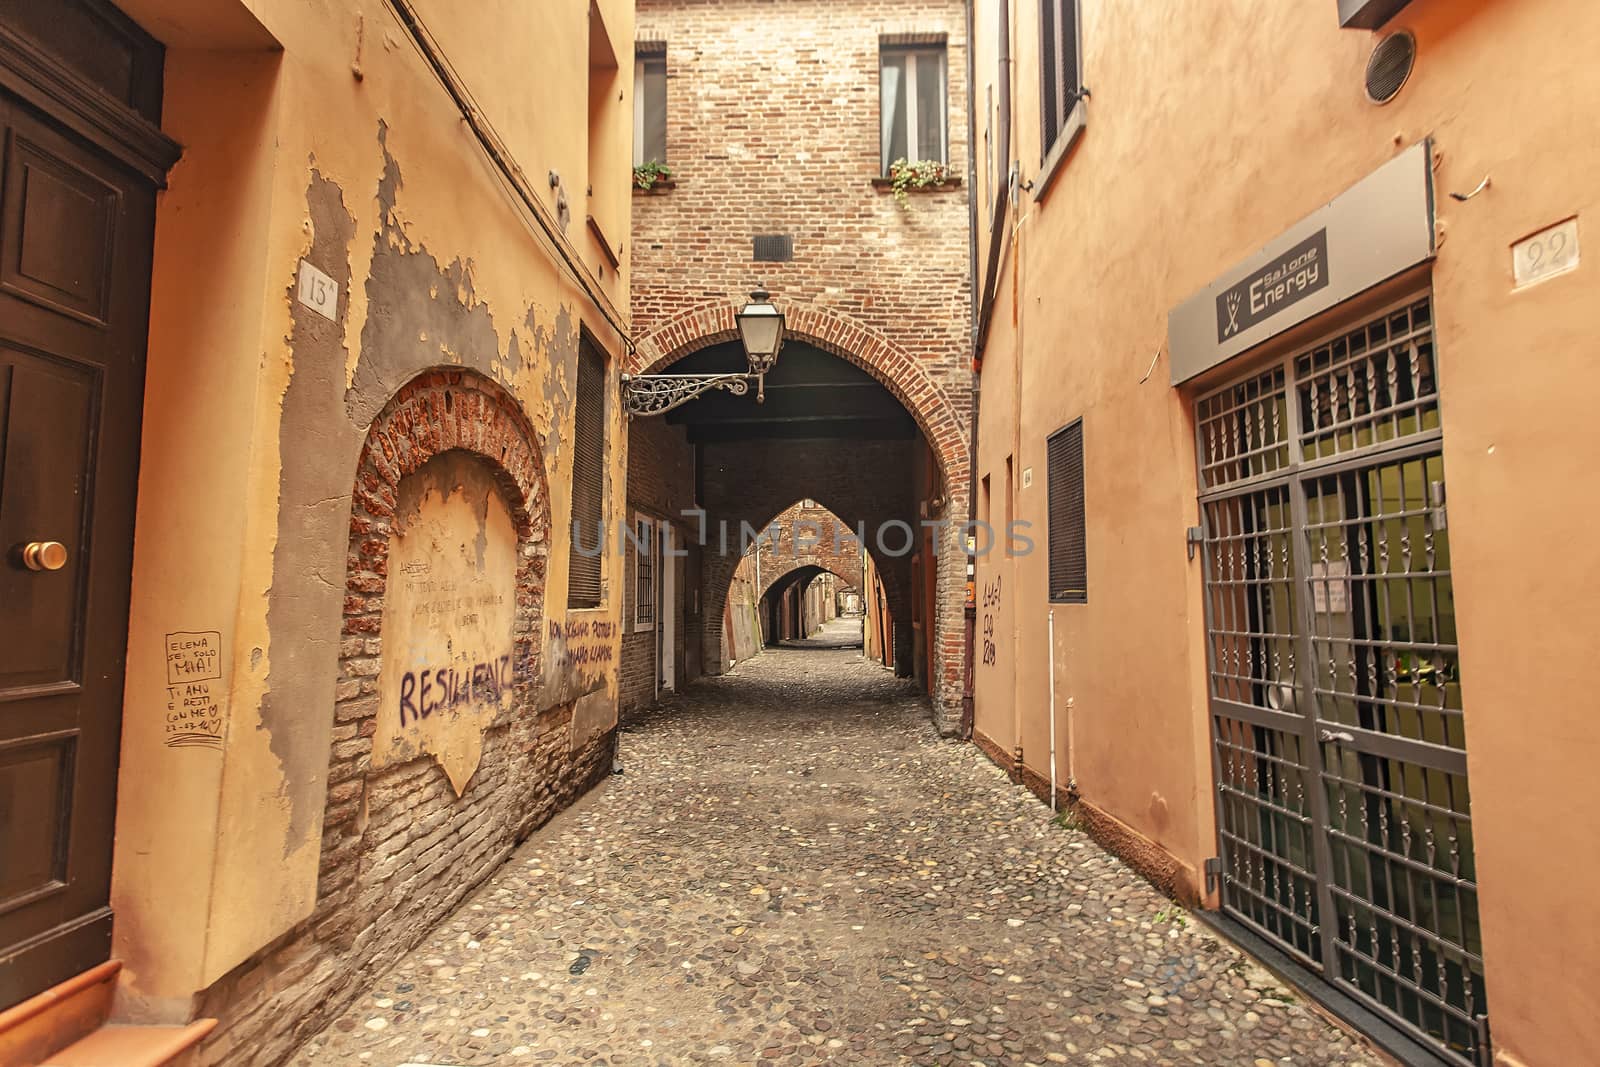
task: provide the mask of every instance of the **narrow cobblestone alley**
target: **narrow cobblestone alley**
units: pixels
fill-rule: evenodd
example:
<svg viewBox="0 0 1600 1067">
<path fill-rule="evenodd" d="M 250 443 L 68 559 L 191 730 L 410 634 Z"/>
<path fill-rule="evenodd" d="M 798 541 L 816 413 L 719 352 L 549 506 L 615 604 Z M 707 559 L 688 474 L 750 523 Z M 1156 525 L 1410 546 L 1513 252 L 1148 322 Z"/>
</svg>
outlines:
<svg viewBox="0 0 1600 1067">
<path fill-rule="evenodd" d="M 1053 824 L 1049 812 L 968 745 L 942 740 L 930 729 L 926 707 L 904 683 L 839 643 L 858 630 L 858 620 L 840 618 L 808 646 L 773 649 L 634 721 L 620 740 L 625 772 L 535 834 L 497 875 L 295 1059 L 298 1064 L 700 1063 L 1027 1064 L 1127 1061 L 1166 1064 L 1352 1064 L 1376 1062 L 1351 1037 L 1325 1022 L 1085 836 Z"/>
</svg>

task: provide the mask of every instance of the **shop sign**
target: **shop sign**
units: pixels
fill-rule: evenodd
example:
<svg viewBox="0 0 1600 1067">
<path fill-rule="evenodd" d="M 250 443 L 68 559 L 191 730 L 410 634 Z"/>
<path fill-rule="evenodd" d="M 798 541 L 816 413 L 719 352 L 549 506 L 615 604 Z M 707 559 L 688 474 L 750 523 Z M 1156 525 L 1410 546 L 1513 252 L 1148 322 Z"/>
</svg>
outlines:
<svg viewBox="0 0 1600 1067">
<path fill-rule="evenodd" d="M 1168 338 L 1173 384 L 1180 384 L 1331 307 L 1431 258 L 1434 253 L 1434 217 L 1429 144 L 1423 141 L 1409 149 L 1227 271 L 1200 292 L 1170 311 Z"/>
</svg>

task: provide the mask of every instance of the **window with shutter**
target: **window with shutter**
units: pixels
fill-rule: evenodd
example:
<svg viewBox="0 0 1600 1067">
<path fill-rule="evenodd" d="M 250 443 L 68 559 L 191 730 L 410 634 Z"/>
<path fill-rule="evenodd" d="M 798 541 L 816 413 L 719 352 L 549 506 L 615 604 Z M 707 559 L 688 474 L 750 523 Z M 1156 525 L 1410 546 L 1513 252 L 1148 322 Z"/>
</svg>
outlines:
<svg viewBox="0 0 1600 1067">
<path fill-rule="evenodd" d="M 571 442 L 573 447 L 572 519 L 568 596 L 569 610 L 600 607 L 602 596 L 602 565 L 606 544 L 603 522 L 605 478 L 605 356 L 585 334 L 580 341 L 577 374 L 576 400 Z"/>
<path fill-rule="evenodd" d="M 1082 85 L 1079 66 L 1078 15 L 1079 0 L 1041 0 L 1041 57 L 1040 70 L 1042 94 L 1042 156 L 1048 157 L 1069 126 L 1069 121 L 1081 95 Z"/>
<path fill-rule="evenodd" d="M 1087 603 L 1083 445 L 1083 429 L 1081 417 L 1050 437 L 1047 442 L 1049 528 L 1048 532 L 1050 599 L 1052 603 Z"/>
</svg>

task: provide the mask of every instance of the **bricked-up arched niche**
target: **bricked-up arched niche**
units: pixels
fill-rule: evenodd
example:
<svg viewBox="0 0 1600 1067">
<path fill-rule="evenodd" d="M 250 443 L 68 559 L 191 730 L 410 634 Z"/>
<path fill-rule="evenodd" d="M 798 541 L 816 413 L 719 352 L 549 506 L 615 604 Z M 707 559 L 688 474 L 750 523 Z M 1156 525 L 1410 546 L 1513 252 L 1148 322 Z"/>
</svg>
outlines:
<svg viewBox="0 0 1600 1067">
<path fill-rule="evenodd" d="M 872 486 L 869 478 L 814 477 L 818 468 L 870 473 L 905 459 L 891 447 L 901 442 L 868 441 L 837 455 L 817 446 L 799 460 L 781 455 L 789 443 L 754 440 L 741 449 L 736 465 L 744 469 L 737 510 L 711 517 L 765 524 L 803 492 L 854 526 L 864 519 L 870 529 L 888 513 L 913 524 L 923 519 L 948 521 L 935 568 L 931 674 L 936 720 L 942 731 L 953 732 L 959 723 L 964 671 L 964 600 L 966 573 L 959 526 L 966 521 L 970 484 L 966 407 L 970 402 L 970 382 L 963 374 L 935 381 L 916 354 L 877 331 L 829 309 L 784 301 L 781 293 L 775 297 L 786 314 L 786 336 L 861 369 L 882 385 L 914 421 L 935 469 L 937 484 L 921 499 L 887 509 L 883 491 L 900 492 L 906 486 Z M 639 340 L 629 370 L 634 373 L 659 373 L 714 346 L 737 343 L 737 302 L 727 300 L 682 312 Z M 897 669 L 912 659 L 912 566 L 907 558 L 886 558 L 869 545 L 883 583 L 888 608 L 895 622 L 894 646 Z M 738 558 L 707 556 L 701 568 L 705 610 L 702 617 L 703 650 L 708 669 L 717 672 L 726 596 Z M 756 468 L 781 469 L 786 463 L 791 470 L 809 471 L 808 478 L 770 485 L 748 475 Z M 700 474 L 709 499 L 718 472 L 706 468 Z"/>
<path fill-rule="evenodd" d="M 370 426 L 357 466 L 352 504 L 341 650 L 324 832 L 318 915 L 345 945 L 395 905 L 388 883 L 417 874 L 416 866 L 402 862 L 408 853 L 438 844 L 425 835 L 459 823 L 459 844 L 465 847 L 473 826 L 521 818 L 535 807 L 506 797 L 507 788 L 539 789 L 546 755 L 536 743 L 535 693 L 540 683 L 544 598 L 551 519 L 544 464 L 533 428 L 515 399 L 493 380 L 468 369 L 431 369 L 411 380 L 392 397 Z M 510 696 L 483 729 L 481 755 L 473 777 L 456 790 L 433 754 L 425 753 L 381 768 L 374 766 L 374 738 L 379 722 L 385 600 L 390 581 L 390 546 L 402 497 L 410 495 L 407 480 L 435 460 L 470 463 L 504 504 L 515 539 Z M 467 867 L 490 859 L 464 853 L 454 861 Z M 458 849 L 447 841 L 438 855 L 451 858 Z"/>
</svg>

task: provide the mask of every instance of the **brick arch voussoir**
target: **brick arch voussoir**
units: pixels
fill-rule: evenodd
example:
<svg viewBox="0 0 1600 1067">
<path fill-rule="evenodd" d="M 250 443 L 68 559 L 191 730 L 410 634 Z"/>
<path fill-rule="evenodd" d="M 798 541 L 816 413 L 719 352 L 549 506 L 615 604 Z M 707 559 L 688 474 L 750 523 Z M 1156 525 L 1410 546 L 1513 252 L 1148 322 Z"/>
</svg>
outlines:
<svg viewBox="0 0 1600 1067">
<path fill-rule="evenodd" d="M 914 355 L 875 329 L 822 307 L 785 307 L 786 334 L 835 355 L 872 374 L 912 414 L 935 457 L 946 489 L 965 485 L 968 465 L 967 443 L 961 419 Z M 630 373 L 658 373 L 698 349 L 737 339 L 736 305 L 716 302 L 684 310 L 636 343 Z"/>
</svg>

